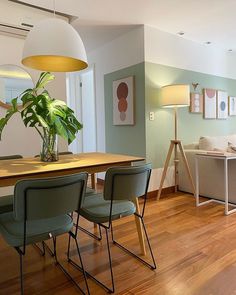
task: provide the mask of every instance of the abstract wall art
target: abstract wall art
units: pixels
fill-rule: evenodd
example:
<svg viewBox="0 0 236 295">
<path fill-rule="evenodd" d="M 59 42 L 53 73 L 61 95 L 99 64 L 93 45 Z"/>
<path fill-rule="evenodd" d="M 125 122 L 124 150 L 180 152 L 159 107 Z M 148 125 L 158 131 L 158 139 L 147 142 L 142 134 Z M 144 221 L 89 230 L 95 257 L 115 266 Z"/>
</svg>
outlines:
<svg viewBox="0 0 236 295">
<path fill-rule="evenodd" d="M 130 76 L 125 78 L 114 81 L 113 82 L 113 125 L 134 125 L 134 76 Z"/>
<path fill-rule="evenodd" d="M 217 118 L 220 119 L 227 119 L 228 115 L 228 95 L 226 91 L 218 90 L 217 93 Z"/>
<path fill-rule="evenodd" d="M 202 113 L 203 111 L 203 95 L 199 93 L 191 93 L 190 96 L 190 112 L 193 113 Z"/>
<path fill-rule="evenodd" d="M 215 119 L 216 117 L 216 90 L 214 89 L 205 88 L 203 94 L 204 92 L 204 104 L 203 102 L 204 118 L 207 119 Z"/>
<path fill-rule="evenodd" d="M 229 96 L 228 101 L 229 116 L 235 116 L 236 114 L 236 97 L 234 96 Z"/>
</svg>

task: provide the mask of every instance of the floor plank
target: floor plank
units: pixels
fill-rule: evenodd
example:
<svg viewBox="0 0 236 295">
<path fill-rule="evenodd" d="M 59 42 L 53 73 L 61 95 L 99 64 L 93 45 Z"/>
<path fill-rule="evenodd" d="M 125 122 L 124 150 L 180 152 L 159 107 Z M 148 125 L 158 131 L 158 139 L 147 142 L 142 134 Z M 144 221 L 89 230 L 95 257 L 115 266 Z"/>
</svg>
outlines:
<svg viewBox="0 0 236 295">
<path fill-rule="evenodd" d="M 152 271 L 113 245 L 111 247 L 112 251 L 116 289 L 116 294 L 123 295 L 208 295 L 229 295 L 236 294 L 236 214 L 224 217 L 224 206 L 217 204 L 210 204 L 196 209 L 193 197 L 185 193 L 170 194 L 158 202 L 152 199 L 148 201 L 145 218 L 147 228 L 158 266 L 157 271 Z M 49 295 L 56 294 L 78 294 L 77 290 L 54 263 L 53 259 L 48 254 L 42 258 L 37 250 L 32 247 L 28 247 L 25 259 L 25 294 Z M 87 269 L 106 283 L 109 283 L 108 261 L 104 242 L 99 243 L 80 232 L 79 237 L 84 263 Z M 0 236 L 0 295 L 19 294 L 18 256 L 15 250 L 9 247 Z M 117 239 L 139 253 L 139 247 L 134 218 L 128 217 L 115 222 L 114 227 Z M 65 254 L 68 239 L 66 235 L 59 238 L 58 245 L 59 258 L 77 281 L 83 285 L 83 278 L 80 273 L 67 263 Z M 91 294 L 101 295 L 107 293 L 89 279 Z M 93 226 L 84 220 L 81 224 L 92 231 Z M 73 244 L 71 253 L 76 260 L 76 250 Z"/>
</svg>

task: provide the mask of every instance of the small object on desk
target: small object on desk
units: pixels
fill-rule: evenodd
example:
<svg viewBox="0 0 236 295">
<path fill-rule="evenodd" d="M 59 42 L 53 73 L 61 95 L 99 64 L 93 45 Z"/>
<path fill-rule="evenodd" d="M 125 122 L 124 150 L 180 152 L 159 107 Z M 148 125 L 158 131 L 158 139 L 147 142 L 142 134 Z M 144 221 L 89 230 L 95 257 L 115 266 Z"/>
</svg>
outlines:
<svg viewBox="0 0 236 295">
<path fill-rule="evenodd" d="M 207 151 L 205 152 L 201 152 L 196 154 L 196 155 L 203 156 L 222 157 L 235 157 L 236 155 L 235 153 L 224 152 L 218 151 Z"/>
<path fill-rule="evenodd" d="M 221 151 L 207 151 L 207 154 L 210 155 L 224 155 L 225 153 Z"/>
</svg>

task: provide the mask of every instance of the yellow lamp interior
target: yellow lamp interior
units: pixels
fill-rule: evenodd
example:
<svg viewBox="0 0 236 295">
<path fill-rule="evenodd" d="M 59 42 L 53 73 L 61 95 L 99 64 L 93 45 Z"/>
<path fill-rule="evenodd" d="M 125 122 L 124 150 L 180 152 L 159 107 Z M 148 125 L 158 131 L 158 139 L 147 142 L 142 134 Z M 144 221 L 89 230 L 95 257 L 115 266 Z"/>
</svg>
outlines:
<svg viewBox="0 0 236 295">
<path fill-rule="evenodd" d="M 84 61 L 69 57 L 63 56 L 44 55 L 41 55 L 37 56 L 31 56 L 27 57 L 22 60 L 22 64 L 28 67 L 38 70 L 54 72 L 70 72 L 82 70 L 88 67 L 88 64 Z"/>
</svg>

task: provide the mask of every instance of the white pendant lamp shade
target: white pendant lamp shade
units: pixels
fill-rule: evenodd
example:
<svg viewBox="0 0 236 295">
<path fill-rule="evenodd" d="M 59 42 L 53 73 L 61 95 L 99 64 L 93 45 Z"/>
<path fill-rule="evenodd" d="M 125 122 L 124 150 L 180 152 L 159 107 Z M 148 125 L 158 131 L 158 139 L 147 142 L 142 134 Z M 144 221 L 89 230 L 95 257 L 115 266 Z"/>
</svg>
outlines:
<svg viewBox="0 0 236 295">
<path fill-rule="evenodd" d="M 24 65 L 31 68 L 44 71 L 61 72 L 67 72 L 78 71 L 87 68 L 87 57 L 83 43 L 77 31 L 69 24 L 63 20 L 55 18 L 49 18 L 38 22 L 29 33 L 27 37 L 24 45 L 22 63 Z"/>
<path fill-rule="evenodd" d="M 189 85 L 179 84 L 175 84 L 177 85 L 170 85 L 162 87 L 161 92 L 161 103 L 162 107 L 184 107 L 189 106 L 190 102 L 190 89 Z"/>
</svg>

